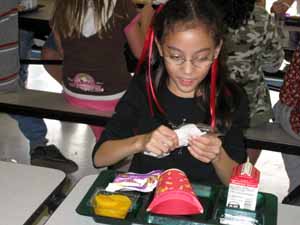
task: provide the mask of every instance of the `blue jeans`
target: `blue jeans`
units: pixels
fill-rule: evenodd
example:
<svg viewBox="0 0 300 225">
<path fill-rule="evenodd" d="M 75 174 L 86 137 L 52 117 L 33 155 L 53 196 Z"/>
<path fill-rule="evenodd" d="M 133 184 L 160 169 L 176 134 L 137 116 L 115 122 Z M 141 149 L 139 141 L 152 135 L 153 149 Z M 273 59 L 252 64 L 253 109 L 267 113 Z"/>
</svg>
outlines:
<svg viewBox="0 0 300 225">
<path fill-rule="evenodd" d="M 45 123 L 43 119 L 18 115 L 10 114 L 10 116 L 16 120 L 19 128 L 25 137 L 29 140 L 30 150 L 31 151 L 35 148 L 39 146 L 45 146 L 48 141 L 46 137 L 47 132 L 47 128 Z"/>
<path fill-rule="evenodd" d="M 48 141 L 46 138 L 47 130 L 46 124 L 43 119 L 23 116 L 19 115 L 11 114 L 9 115 L 16 120 L 19 128 L 25 137 L 29 140 L 30 150 L 31 152 L 35 148 L 39 146 L 45 146 Z M 20 58 L 25 59 L 29 57 L 33 43 L 33 37 L 34 37 L 33 33 L 28 31 L 20 30 L 20 45 L 19 43 L 20 49 Z M 27 79 L 28 75 L 28 65 L 21 65 L 19 74 L 22 82 L 24 83 Z"/>
<path fill-rule="evenodd" d="M 19 33 L 19 55 L 21 59 L 28 59 L 30 56 L 31 50 L 33 45 L 34 33 L 29 31 L 24 30 L 20 30 Z M 20 66 L 20 70 L 19 74 L 21 79 L 21 81 L 25 82 L 27 80 L 28 74 L 28 65 L 26 64 L 24 64 Z"/>
</svg>

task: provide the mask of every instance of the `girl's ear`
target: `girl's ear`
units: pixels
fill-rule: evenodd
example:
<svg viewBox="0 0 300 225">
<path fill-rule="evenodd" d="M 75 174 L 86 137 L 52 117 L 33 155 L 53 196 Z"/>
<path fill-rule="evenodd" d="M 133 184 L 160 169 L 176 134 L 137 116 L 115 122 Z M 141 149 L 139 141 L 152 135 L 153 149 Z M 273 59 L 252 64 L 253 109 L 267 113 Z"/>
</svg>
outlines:
<svg viewBox="0 0 300 225">
<path fill-rule="evenodd" d="M 163 56 L 162 47 L 160 43 L 159 42 L 155 36 L 155 40 L 154 38 L 155 42 L 155 43 L 158 49 L 159 53 L 161 57 Z"/>
<path fill-rule="evenodd" d="M 214 59 L 218 58 L 218 56 L 222 48 L 223 42 L 223 40 L 221 40 L 219 44 L 216 48 L 214 52 Z"/>
</svg>

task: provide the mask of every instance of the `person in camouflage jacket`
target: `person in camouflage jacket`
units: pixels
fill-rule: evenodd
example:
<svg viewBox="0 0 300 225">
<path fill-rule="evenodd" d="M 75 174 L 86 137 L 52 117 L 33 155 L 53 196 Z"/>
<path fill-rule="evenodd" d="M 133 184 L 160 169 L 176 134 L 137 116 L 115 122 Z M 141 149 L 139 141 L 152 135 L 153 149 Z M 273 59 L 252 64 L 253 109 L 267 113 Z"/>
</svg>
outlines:
<svg viewBox="0 0 300 225">
<path fill-rule="evenodd" d="M 225 39 L 224 45 L 227 51 L 227 67 L 230 73 L 230 77 L 237 82 L 243 87 L 247 94 L 249 102 L 250 116 L 250 127 L 258 126 L 269 121 L 273 116 L 271 102 L 268 88 L 264 78 L 264 71 L 272 73 L 279 69 L 284 58 L 284 53 L 276 27 L 271 17 L 265 9 L 253 0 L 242 1 L 238 0 L 215 0 L 223 5 L 224 20 L 227 25 L 227 35 Z M 248 153 L 251 162 L 255 163 L 259 155 L 260 151 L 255 152 L 252 148 Z"/>
<path fill-rule="evenodd" d="M 227 66 L 230 72 L 231 78 L 239 83 L 245 90 L 248 96 L 250 111 L 250 127 L 256 126 L 269 121 L 273 116 L 271 102 L 267 85 L 264 79 L 264 71 L 272 73 L 277 71 L 280 67 L 284 57 L 284 54 L 276 28 L 271 18 L 266 11 L 262 7 L 255 5 L 254 9 L 248 21 L 247 25 L 242 25 L 240 28 L 236 29 L 229 28 L 229 31 L 225 43 L 228 53 Z"/>
</svg>

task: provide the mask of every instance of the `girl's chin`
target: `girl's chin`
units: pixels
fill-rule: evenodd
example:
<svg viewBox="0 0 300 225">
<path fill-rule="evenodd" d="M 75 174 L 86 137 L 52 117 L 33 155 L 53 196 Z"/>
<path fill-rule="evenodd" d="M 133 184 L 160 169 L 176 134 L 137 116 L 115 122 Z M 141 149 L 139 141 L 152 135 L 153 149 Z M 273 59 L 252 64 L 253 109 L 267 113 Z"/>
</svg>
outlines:
<svg viewBox="0 0 300 225">
<path fill-rule="evenodd" d="M 194 97 L 195 89 L 191 87 L 192 88 L 180 87 L 177 91 L 179 97 L 188 98 L 192 98 Z"/>
</svg>

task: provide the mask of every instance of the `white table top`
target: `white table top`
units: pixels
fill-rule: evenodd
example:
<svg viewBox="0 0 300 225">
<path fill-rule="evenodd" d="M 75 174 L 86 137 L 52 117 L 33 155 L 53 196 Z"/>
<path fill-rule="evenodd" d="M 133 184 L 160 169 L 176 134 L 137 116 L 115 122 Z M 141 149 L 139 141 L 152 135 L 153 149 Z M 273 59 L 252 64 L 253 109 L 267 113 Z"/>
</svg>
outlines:
<svg viewBox="0 0 300 225">
<path fill-rule="evenodd" d="M 75 210 L 86 193 L 93 183 L 97 176 L 98 175 L 90 175 L 81 179 L 71 192 L 63 202 L 49 219 L 45 225 L 63 225 L 67 224 L 78 225 L 98 225 L 101 223 L 97 223 L 90 217 L 82 216 L 78 214 Z M 300 207 L 291 206 L 280 204 L 278 206 L 278 220 L 277 225 L 293 225 L 297 224 L 300 218 Z"/>
<path fill-rule="evenodd" d="M 63 181 L 65 178 L 65 174 L 61 171 L 53 169 L 39 167 L 33 166 L 0 161 L 0 225 L 23 225 L 35 212 L 42 204 Z"/>
</svg>

